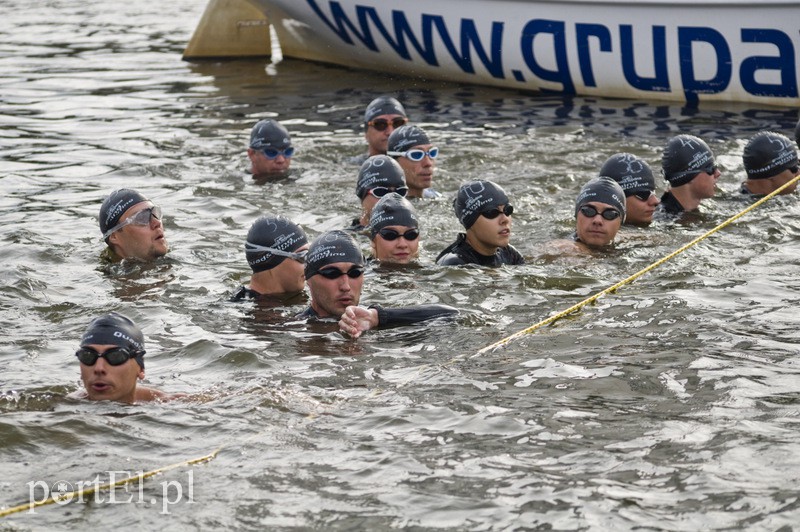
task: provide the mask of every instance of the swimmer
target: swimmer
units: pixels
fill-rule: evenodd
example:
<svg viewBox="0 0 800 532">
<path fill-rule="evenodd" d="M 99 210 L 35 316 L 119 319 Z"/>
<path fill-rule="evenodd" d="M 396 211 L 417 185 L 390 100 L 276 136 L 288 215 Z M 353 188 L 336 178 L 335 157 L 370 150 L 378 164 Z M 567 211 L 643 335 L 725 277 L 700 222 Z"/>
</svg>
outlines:
<svg viewBox="0 0 800 532">
<path fill-rule="evenodd" d="M 402 168 L 396 161 L 386 155 L 376 155 L 370 157 L 364 162 L 359 170 L 356 187 L 356 193 L 361 203 L 361 215 L 353 220 L 349 231 L 363 231 L 368 227 L 372 210 L 376 203 L 385 195 L 393 192 L 405 197 L 408 192 Z"/>
<path fill-rule="evenodd" d="M 305 276 L 311 299 L 310 306 L 303 312 L 297 315 L 297 319 L 338 319 L 341 330 L 355 338 L 365 331 L 380 326 L 393 326 L 411 324 L 434 318 L 455 315 L 459 311 L 451 306 L 435 304 L 420 305 L 398 309 L 391 309 L 376 305 L 365 307 L 359 306 L 364 279 L 365 260 L 356 242 L 349 233 L 337 229 L 320 235 L 312 242 L 306 257 Z"/>
<path fill-rule="evenodd" d="M 288 173 L 295 151 L 288 130 L 281 124 L 274 120 L 267 119 L 257 122 L 251 131 L 250 140 L 247 154 L 251 164 L 250 172 L 255 179 L 261 177 L 282 176 Z"/>
<path fill-rule="evenodd" d="M 703 200 L 714 197 L 717 180 L 720 176 L 720 171 L 716 164 L 714 155 L 706 143 L 696 136 L 682 134 L 674 137 L 669 140 L 662 157 L 662 172 L 669 185 L 668 190 L 661 196 L 661 209 L 668 214 L 676 215 L 686 211 L 696 211 Z"/>
<path fill-rule="evenodd" d="M 779 133 L 769 132 L 760 132 L 750 139 L 744 149 L 743 160 L 747 178 L 741 185 L 741 193 L 756 196 L 764 196 L 776 190 L 796 177 L 800 171 L 798 160 L 797 151 L 789 138 Z M 796 183 L 781 191 L 782 196 L 796 191 Z"/>
<path fill-rule="evenodd" d="M 258 218 L 252 225 L 247 235 L 247 240 L 244 247 L 246 259 L 253 272 L 248 286 L 241 286 L 231 298 L 231 302 L 246 299 L 263 299 L 267 296 L 273 298 L 279 296 L 293 296 L 303 291 L 305 283 L 303 264 L 308 247 L 308 241 L 305 233 L 297 224 L 282 216 L 266 215 Z"/>
<path fill-rule="evenodd" d="M 417 259 L 419 252 L 420 235 L 418 220 L 413 206 L 407 199 L 396 193 L 392 192 L 382 197 L 372 210 L 369 226 L 373 258 L 383 263 L 407 264 Z"/>
<path fill-rule="evenodd" d="M 409 121 L 405 109 L 397 99 L 387 96 L 381 96 L 371 101 L 367 107 L 364 114 L 365 137 L 368 144 L 368 150 L 367 157 L 386 154 L 388 147 L 388 139 L 395 129 L 404 125 Z"/>
<path fill-rule="evenodd" d="M 435 161 L 439 153 L 439 148 L 432 144 L 426 132 L 417 126 L 402 126 L 394 131 L 389 138 L 387 155 L 394 157 L 403 169 L 406 182 L 409 189 L 408 198 L 437 198 L 442 197 L 440 193 L 431 188 L 436 165 Z"/>
<path fill-rule="evenodd" d="M 510 244 L 513 208 L 504 190 L 492 181 L 480 180 L 464 184 L 460 187 L 453 204 L 456 216 L 467 232 L 458 234 L 456 241 L 443 250 L 436 258 L 437 265 L 458 265 L 475 264 L 483 266 L 517 265 L 524 264 L 524 257 Z"/>
<path fill-rule="evenodd" d="M 127 317 L 115 312 L 93 319 L 82 337 L 76 356 L 80 364 L 80 372 L 85 392 L 77 392 L 74 396 L 95 401 L 103 400 L 116 401 L 130 404 L 158 400 L 168 400 L 181 397 L 185 394 L 170 394 L 151 388 L 137 385 L 137 380 L 143 380 L 145 376 L 144 367 L 144 338 L 140 329 Z"/>
<path fill-rule="evenodd" d="M 161 209 L 134 189 L 120 189 L 111 193 L 102 203 L 99 215 L 99 224 L 103 239 L 107 244 L 109 258 L 113 261 L 132 259 L 143 261 L 152 261 L 165 255 L 170 249 L 164 234 Z"/>
<path fill-rule="evenodd" d="M 628 153 L 617 153 L 608 158 L 601 168 L 598 175 L 610 177 L 619 183 L 625 194 L 626 202 L 626 211 L 625 224 L 643 226 L 651 224 L 654 213 L 660 202 L 655 193 L 655 180 L 651 168 L 641 157 Z"/>
</svg>

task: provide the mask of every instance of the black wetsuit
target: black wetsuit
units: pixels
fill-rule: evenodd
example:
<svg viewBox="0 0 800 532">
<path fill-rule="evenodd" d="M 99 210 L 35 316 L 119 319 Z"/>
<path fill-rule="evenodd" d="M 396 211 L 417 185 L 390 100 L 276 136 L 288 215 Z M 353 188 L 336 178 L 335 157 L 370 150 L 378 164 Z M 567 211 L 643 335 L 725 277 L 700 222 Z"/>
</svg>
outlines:
<svg viewBox="0 0 800 532">
<path fill-rule="evenodd" d="M 376 309 L 378 313 L 378 326 L 397 326 L 413 324 L 435 318 L 442 317 L 453 316 L 460 312 L 455 308 L 447 305 L 437 304 L 426 304 L 400 308 L 385 308 L 379 305 L 371 305 L 369 309 Z M 302 312 L 295 316 L 296 319 L 311 319 L 316 320 L 321 319 L 312 307 L 308 307 Z"/>
<path fill-rule="evenodd" d="M 685 211 L 684 207 L 680 203 L 670 191 L 666 191 L 662 196 L 660 206 L 663 211 L 669 214 L 679 214 Z"/>
<path fill-rule="evenodd" d="M 524 259 L 520 253 L 511 245 L 499 248 L 495 254 L 490 256 L 480 254 L 466 242 L 466 234 L 460 233 L 457 238 L 456 241 L 443 250 L 437 257 L 436 262 L 439 265 L 456 265 L 477 264 L 483 266 L 500 266 L 505 264 L 514 265 L 524 264 Z"/>
</svg>

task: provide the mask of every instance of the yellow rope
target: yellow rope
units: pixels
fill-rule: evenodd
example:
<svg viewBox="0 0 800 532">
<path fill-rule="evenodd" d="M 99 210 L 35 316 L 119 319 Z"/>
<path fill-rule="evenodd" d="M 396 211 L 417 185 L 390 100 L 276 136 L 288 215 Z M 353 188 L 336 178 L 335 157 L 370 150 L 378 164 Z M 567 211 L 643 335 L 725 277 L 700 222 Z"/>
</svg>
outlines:
<svg viewBox="0 0 800 532">
<path fill-rule="evenodd" d="M 727 226 L 741 217 L 770 199 L 800 179 L 800 174 L 776 190 L 760 199 L 742 211 L 726 220 L 714 228 L 654 263 L 623 280 L 556 314 L 525 329 L 517 332 L 477 351 L 475 356 L 480 355 L 504 345 L 522 336 L 529 334 L 542 327 L 552 323 L 570 314 L 595 301 L 604 295 L 615 291 L 623 286 L 632 282 L 646 273 L 700 242 L 711 235 Z"/>
<path fill-rule="evenodd" d="M 70 499 L 84 500 L 84 496 L 91 495 L 97 491 L 108 490 L 136 481 L 142 480 L 167 471 L 180 467 L 199 464 L 213 460 L 224 446 L 221 446 L 207 455 L 166 466 L 147 472 L 143 472 L 138 475 L 99 485 L 89 486 L 70 494 Z M 17 513 L 52 504 L 61 500 L 64 496 L 55 496 L 51 495 L 48 499 L 22 504 L 2 510 L 0 510 L 0 517 L 5 517 Z"/>
</svg>

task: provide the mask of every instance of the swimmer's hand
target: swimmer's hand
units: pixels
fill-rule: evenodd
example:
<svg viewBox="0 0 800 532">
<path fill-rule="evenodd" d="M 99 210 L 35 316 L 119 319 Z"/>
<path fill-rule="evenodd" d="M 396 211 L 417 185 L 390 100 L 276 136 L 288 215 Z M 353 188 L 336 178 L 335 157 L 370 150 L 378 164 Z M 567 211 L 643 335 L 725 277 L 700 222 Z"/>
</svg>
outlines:
<svg viewBox="0 0 800 532">
<path fill-rule="evenodd" d="M 377 310 L 359 306 L 348 306 L 346 309 L 339 322 L 340 329 L 349 335 L 353 338 L 358 338 L 364 332 L 378 326 L 379 323 Z"/>
</svg>

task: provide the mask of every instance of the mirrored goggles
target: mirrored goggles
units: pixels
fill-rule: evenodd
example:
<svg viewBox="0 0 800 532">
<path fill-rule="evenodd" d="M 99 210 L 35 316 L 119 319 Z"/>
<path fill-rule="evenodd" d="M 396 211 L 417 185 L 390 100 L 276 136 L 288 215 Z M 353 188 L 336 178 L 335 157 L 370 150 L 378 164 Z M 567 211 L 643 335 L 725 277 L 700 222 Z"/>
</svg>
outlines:
<svg viewBox="0 0 800 532">
<path fill-rule="evenodd" d="M 605 209 L 604 211 L 600 212 L 594 207 L 590 205 L 586 205 L 579 208 L 580 213 L 589 218 L 593 218 L 599 214 L 601 215 L 603 219 L 610 221 L 614 220 L 620 217 L 621 213 L 617 209 L 611 208 Z"/>
<path fill-rule="evenodd" d="M 369 190 L 369 194 L 376 198 L 381 198 L 391 192 L 394 192 L 405 198 L 408 192 L 408 187 L 403 186 L 401 187 L 376 187 Z"/>
<path fill-rule="evenodd" d="M 290 252 L 268 247 L 262 246 L 248 242 L 245 242 L 245 252 L 267 252 L 277 256 L 286 257 L 301 263 L 305 263 L 305 260 L 308 250 L 304 250 L 295 252 Z"/>
<path fill-rule="evenodd" d="M 137 356 L 140 352 L 135 352 L 125 347 L 115 347 L 107 350 L 102 354 L 89 347 L 81 347 L 75 354 L 79 361 L 83 364 L 89 366 L 94 366 L 99 358 L 104 358 L 109 365 L 114 366 L 118 366 Z"/>
<path fill-rule="evenodd" d="M 103 241 L 110 236 L 110 235 L 128 225 L 133 225 L 146 226 L 150 225 L 151 217 L 161 221 L 162 217 L 162 213 L 161 208 L 157 206 L 153 206 L 142 210 L 129 217 L 124 221 L 107 230 L 102 236 Z"/>
<path fill-rule="evenodd" d="M 345 275 L 354 280 L 364 274 L 364 267 L 354 266 L 347 271 L 343 271 L 336 268 L 324 268 L 317 271 L 317 275 L 318 274 L 328 279 L 337 279 L 342 276 Z"/>
<path fill-rule="evenodd" d="M 706 167 L 700 170 L 710 175 L 714 175 L 718 168 L 715 163 L 711 163 L 710 165 Z"/>
<path fill-rule="evenodd" d="M 631 195 L 644 202 L 649 201 L 650 197 L 655 196 L 655 192 L 653 191 L 637 191 L 632 193 L 631 194 Z"/>
<path fill-rule="evenodd" d="M 388 151 L 387 155 L 394 157 L 405 157 L 414 162 L 422 161 L 426 154 L 431 159 L 437 159 L 439 151 L 438 147 L 432 147 L 427 151 L 419 149 L 414 149 L 402 152 L 398 151 Z"/>
<path fill-rule="evenodd" d="M 260 150 L 267 159 L 272 160 L 282 155 L 286 158 L 291 158 L 295 152 L 295 148 L 290 146 L 283 150 L 279 150 L 272 148 L 267 148 Z"/>
<path fill-rule="evenodd" d="M 513 206 L 507 203 L 502 209 L 498 208 L 485 211 L 481 212 L 481 215 L 489 219 L 493 219 L 497 218 L 500 214 L 504 214 L 505 216 L 509 217 L 513 214 L 514 210 Z"/>
<path fill-rule="evenodd" d="M 418 229 L 409 229 L 404 233 L 400 233 L 393 229 L 385 228 L 378 231 L 377 235 L 378 234 L 385 240 L 389 241 L 393 241 L 401 237 L 408 241 L 412 241 L 418 238 L 420 233 Z"/>
<path fill-rule="evenodd" d="M 399 128 L 407 123 L 408 119 L 404 117 L 396 117 L 391 120 L 391 122 L 385 119 L 378 119 L 367 122 L 368 126 L 371 126 L 378 131 L 384 131 L 391 125 L 395 129 Z"/>
</svg>

